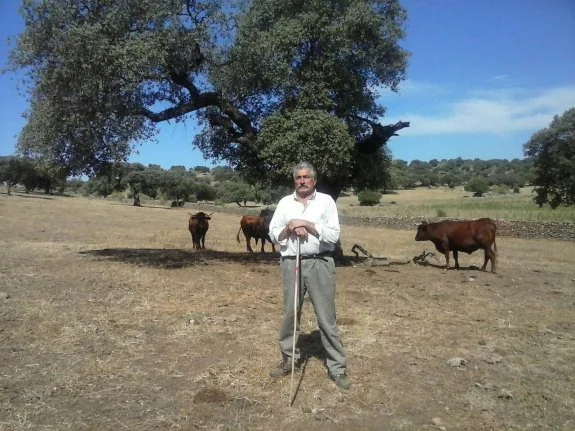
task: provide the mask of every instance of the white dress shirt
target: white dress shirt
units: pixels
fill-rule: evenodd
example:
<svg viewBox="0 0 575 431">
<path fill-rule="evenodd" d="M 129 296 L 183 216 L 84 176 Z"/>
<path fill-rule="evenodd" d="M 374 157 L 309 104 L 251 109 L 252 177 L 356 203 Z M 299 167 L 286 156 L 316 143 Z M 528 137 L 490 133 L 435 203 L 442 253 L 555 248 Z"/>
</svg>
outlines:
<svg viewBox="0 0 575 431">
<path fill-rule="evenodd" d="M 280 252 L 282 256 L 295 256 L 297 252 L 296 234 L 291 234 L 282 241 L 278 240 L 279 235 L 291 219 L 301 219 L 313 223 L 318 234 L 319 238 L 309 234 L 306 240 L 300 240 L 300 255 L 311 255 L 333 251 L 340 235 L 340 227 L 336 204 L 331 196 L 320 192 L 315 191 L 308 199 L 306 205 L 299 201 L 295 192 L 281 199 L 275 211 L 269 226 L 269 235 L 272 241 L 280 245 Z"/>
</svg>

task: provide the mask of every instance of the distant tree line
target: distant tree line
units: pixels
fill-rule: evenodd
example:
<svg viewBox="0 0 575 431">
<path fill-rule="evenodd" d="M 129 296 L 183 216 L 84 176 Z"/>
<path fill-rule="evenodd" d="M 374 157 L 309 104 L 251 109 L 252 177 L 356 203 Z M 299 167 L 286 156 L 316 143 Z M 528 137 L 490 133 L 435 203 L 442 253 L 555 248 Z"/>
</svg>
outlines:
<svg viewBox="0 0 575 431">
<path fill-rule="evenodd" d="M 392 167 L 392 183 L 394 189 L 402 188 L 407 189 L 422 186 L 446 186 L 452 188 L 459 186 L 464 186 L 470 182 L 485 182 L 488 187 L 499 186 L 503 188 L 516 189 L 532 183 L 534 178 L 533 171 L 533 163 L 531 159 L 515 159 L 511 160 L 499 159 L 486 160 L 457 158 L 446 160 L 433 159 L 429 161 L 414 160 L 409 163 L 402 160 L 394 160 Z"/>
<path fill-rule="evenodd" d="M 7 188 L 7 194 L 11 194 L 12 187 L 19 185 L 23 186 L 27 194 L 34 190 L 42 190 L 48 195 L 55 191 L 62 192 L 66 189 L 66 180 L 67 176 L 65 170 L 53 164 L 47 163 L 41 160 L 23 157 L 7 156 L 0 156 L 0 182 L 4 182 Z"/>
<path fill-rule="evenodd" d="M 239 173 L 228 167 L 222 166 L 211 168 L 204 166 L 189 168 L 179 165 L 166 170 L 157 165 L 152 164 L 145 166 L 139 163 L 110 165 L 98 175 L 85 181 L 78 179 L 67 179 L 63 171 L 25 157 L 1 157 L 0 162 L 0 178 L 10 188 L 18 184 L 24 186 L 26 193 L 39 188 L 46 193 L 69 191 L 76 193 L 105 197 L 118 192 L 126 192 L 136 206 L 141 205 L 141 195 L 155 199 L 172 200 L 174 206 L 181 206 L 184 202 L 213 201 L 245 205 L 249 202 L 268 204 L 276 203 L 289 189 L 277 187 L 250 185 L 242 180 Z M 370 187 L 354 190 L 358 194 L 369 191 L 378 193 L 364 193 L 366 205 L 377 203 L 377 194 L 395 189 L 406 189 L 418 187 L 463 186 L 480 195 L 493 187 L 503 193 L 533 183 L 533 162 L 529 159 L 503 160 L 499 159 L 487 160 L 458 158 L 447 160 L 413 161 L 393 160 L 391 174 L 385 188 L 372 191 Z"/>
<path fill-rule="evenodd" d="M 17 185 L 23 186 L 26 193 L 41 189 L 46 193 L 62 193 L 67 192 L 89 196 L 107 197 L 114 194 L 123 193 L 132 200 L 134 206 L 141 206 L 142 198 L 168 200 L 172 201 L 172 206 L 183 206 L 184 202 L 213 201 L 220 203 L 235 203 L 244 207 L 249 201 L 266 205 L 277 203 L 282 196 L 290 191 L 284 187 L 252 186 L 243 181 L 237 172 L 229 167 L 219 166 L 212 169 L 205 166 L 198 166 L 188 169 L 184 166 L 173 166 L 166 170 L 155 164 L 144 165 L 139 163 L 126 163 L 107 166 L 97 175 L 86 180 L 75 178 L 67 179 L 65 173 L 56 169 L 51 169 L 30 158 L 13 156 L 0 158 L 0 181 L 6 182 L 9 195 L 13 187 Z"/>
</svg>

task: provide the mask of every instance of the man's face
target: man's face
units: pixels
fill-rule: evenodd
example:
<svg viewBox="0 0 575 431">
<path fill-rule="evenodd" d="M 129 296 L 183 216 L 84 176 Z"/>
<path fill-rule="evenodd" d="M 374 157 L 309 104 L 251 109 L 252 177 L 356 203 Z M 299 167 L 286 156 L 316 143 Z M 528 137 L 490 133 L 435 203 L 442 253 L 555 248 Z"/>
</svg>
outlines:
<svg viewBox="0 0 575 431">
<path fill-rule="evenodd" d="M 301 196 L 308 196 L 313 192 L 315 188 L 316 180 L 312 176 L 310 169 L 302 169 L 297 171 L 296 170 L 295 183 L 296 192 Z"/>
</svg>

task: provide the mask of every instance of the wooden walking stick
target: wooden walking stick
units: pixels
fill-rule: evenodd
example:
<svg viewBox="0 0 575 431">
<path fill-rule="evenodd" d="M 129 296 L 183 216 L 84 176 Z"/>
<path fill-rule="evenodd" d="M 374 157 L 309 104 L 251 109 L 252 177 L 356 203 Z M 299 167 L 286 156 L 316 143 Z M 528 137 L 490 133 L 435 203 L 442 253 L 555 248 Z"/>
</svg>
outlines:
<svg viewBox="0 0 575 431">
<path fill-rule="evenodd" d="M 291 375 L 290 390 L 289 405 L 291 408 L 292 402 L 292 398 L 293 386 L 295 370 L 295 359 L 296 337 L 297 320 L 298 308 L 298 303 L 300 271 L 300 239 L 298 235 L 296 245 L 297 249 L 296 254 L 295 275 L 294 298 L 294 312 L 293 333 L 292 352 Z"/>
</svg>

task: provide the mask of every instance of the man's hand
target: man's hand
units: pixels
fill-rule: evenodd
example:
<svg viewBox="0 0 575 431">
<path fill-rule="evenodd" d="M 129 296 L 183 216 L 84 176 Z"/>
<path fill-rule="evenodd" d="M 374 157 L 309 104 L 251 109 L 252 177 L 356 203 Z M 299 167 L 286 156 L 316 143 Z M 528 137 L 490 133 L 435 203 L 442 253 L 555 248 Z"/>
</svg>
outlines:
<svg viewBox="0 0 575 431">
<path fill-rule="evenodd" d="M 304 227 L 297 227 L 293 229 L 292 232 L 300 238 L 300 240 L 307 240 L 308 234 L 308 232 L 306 228 Z"/>
<path fill-rule="evenodd" d="M 320 237 L 315 227 L 314 223 L 305 220 L 299 219 L 293 219 L 288 223 L 287 228 L 290 233 L 297 235 L 301 239 L 306 240 L 309 234 L 310 234 L 316 237 Z"/>
<path fill-rule="evenodd" d="M 296 228 L 304 228 L 307 230 L 310 224 L 310 222 L 304 220 L 298 219 L 292 219 L 288 224 L 288 228 L 290 232 L 294 232 Z"/>
</svg>

